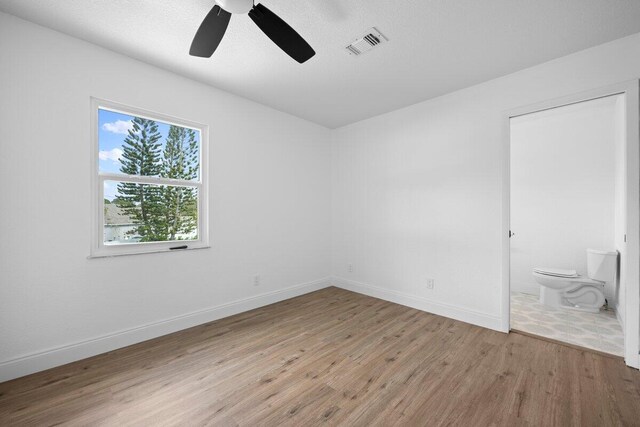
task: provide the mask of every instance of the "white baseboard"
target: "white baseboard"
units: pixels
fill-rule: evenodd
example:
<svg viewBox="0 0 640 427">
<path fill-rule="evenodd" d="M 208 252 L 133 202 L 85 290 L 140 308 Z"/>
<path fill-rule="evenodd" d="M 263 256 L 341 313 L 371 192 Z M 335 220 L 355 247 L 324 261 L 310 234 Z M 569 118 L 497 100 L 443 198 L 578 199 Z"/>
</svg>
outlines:
<svg viewBox="0 0 640 427">
<path fill-rule="evenodd" d="M 47 350 L 0 362 L 0 382 L 6 381 L 86 358 L 168 334 L 281 301 L 331 286 L 331 279 L 327 277 L 311 282 L 301 284 L 284 289 L 258 295 L 175 317 L 79 342 Z"/>
<path fill-rule="evenodd" d="M 339 277 L 333 277 L 333 284 L 337 287 L 377 298 L 413 308 L 468 323 L 498 331 L 501 331 L 501 318 L 452 305 L 438 302 L 423 297 L 395 291 Z"/>
</svg>

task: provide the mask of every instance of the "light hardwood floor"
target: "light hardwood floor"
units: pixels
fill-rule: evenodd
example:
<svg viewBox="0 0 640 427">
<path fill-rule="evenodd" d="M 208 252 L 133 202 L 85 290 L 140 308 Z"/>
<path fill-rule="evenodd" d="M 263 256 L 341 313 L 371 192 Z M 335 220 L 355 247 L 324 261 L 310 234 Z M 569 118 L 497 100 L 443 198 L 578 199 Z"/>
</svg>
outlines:
<svg viewBox="0 0 640 427">
<path fill-rule="evenodd" d="M 330 288 L 9 382 L 0 384 L 0 425 L 224 425 L 269 426 L 284 425 L 307 426 L 319 424 L 355 426 L 385 425 L 544 426 L 579 426 L 640 425 L 640 372 L 627 368 L 621 360 L 517 334 L 503 334 L 343 290 Z"/>
</svg>

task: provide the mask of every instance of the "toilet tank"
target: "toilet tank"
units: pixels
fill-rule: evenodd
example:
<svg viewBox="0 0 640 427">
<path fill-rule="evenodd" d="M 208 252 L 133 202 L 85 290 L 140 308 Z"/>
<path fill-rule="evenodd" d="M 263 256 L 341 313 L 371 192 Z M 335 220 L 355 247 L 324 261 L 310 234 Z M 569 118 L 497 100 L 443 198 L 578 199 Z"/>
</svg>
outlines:
<svg viewBox="0 0 640 427">
<path fill-rule="evenodd" d="M 613 282 L 615 279 L 617 271 L 618 252 L 615 250 L 609 250 L 587 249 L 587 263 L 588 277 L 594 280 L 605 282 Z"/>
</svg>

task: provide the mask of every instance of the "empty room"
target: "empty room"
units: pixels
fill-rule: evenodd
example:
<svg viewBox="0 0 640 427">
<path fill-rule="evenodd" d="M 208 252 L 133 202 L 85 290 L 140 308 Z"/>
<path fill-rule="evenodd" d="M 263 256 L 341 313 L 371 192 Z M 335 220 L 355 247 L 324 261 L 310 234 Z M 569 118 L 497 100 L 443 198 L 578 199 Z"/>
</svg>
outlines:
<svg viewBox="0 0 640 427">
<path fill-rule="evenodd" d="M 160 1 L 0 0 L 0 426 L 318 426 L 639 426 L 640 415 L 640 0 L 406 0 L 236 0 Z"/>
</svg>

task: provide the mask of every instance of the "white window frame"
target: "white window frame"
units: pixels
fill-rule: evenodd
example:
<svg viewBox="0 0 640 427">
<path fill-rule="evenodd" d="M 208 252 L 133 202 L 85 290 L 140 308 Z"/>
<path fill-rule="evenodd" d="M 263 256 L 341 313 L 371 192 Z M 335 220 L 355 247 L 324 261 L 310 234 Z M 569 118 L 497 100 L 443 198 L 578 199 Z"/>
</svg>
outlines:
<svg viewBox="0 0 640 427">
<path fill-rule="evenodd" d="M 208 165 L 209 127 L 206 125 L 106 100 L 91 97 L 91 180 L 91 242 L 89 258 L 164 252 L 179 252 L 184 250 L 209 248 L 208 211 Z M 99 109 L 107 110 L 162 122 L 196 130 L 200 132 L 200 166 L 199 181 L 194 181 L 100 172 L 99 165 L 99 144 L 98 113 Z M 198 192 L 198 240 L 180 241 L 143 242 L 115 245 L 104 245 L 104 181 L 115 181 L 147 184 L 196 187 Z M 175 249 L 186 244 L 186 249 Z"/>
</svg>

